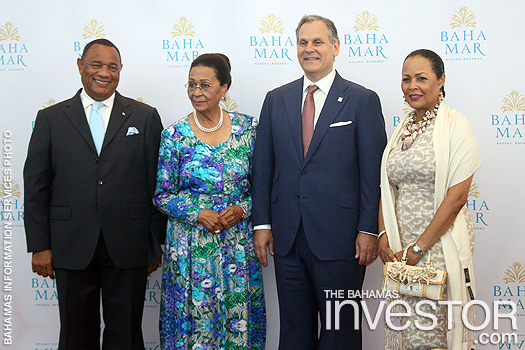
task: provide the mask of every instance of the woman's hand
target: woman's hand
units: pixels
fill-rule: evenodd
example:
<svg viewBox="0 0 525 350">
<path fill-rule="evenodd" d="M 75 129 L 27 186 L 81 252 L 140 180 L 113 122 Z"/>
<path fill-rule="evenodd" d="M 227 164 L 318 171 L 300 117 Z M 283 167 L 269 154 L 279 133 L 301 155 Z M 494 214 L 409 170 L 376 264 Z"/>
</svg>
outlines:
<svg viewBox="0 0 525 350">
<path fill-rule="evenodd" d="M 201 209 L 196 220 L 212 233 L 217 234 L 228 226 L 228 222 L 217 212 L 213 210 L 207 209 Z"/>
<path fill-rule="evenodd" d="M 392 250 L 389 246 L 388 236 L 386 234 L 382 234 L 380 238 L 379 237 L 378 248 L 379 254 L 383 262 L 383 263 L 401 260 L 397 259 Z"/>
<path fill-rule="evenodd" d="M 407 253 L 407 265 L 416 265 L 421 259 L 423 255 L 418 254 L 413 251 L 411 246 L 410 248 L 409 246 Z M 401 250 L 395 254 L 396 258 L 401 262 L 402 258 L 404 250 Z"/>
<path fill-rule="evenodd" d="M 220 216 L 228 223 L 223 227 L 227 230 L 228 230 L 239 222 L 242 218 L 244 214 L 244 210 L 240 206 L 236 205 L 228 207 L 220 213 Z"/>
</svg>

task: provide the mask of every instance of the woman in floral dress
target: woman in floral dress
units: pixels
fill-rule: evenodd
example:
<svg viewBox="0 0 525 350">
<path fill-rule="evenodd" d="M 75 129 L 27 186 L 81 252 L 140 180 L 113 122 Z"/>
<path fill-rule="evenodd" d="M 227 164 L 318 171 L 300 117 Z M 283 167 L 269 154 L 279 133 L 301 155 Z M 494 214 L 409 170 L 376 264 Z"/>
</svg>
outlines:
<svg viewBox="0 0 525 350">
<path fill-rule="evenodd" d="M 262 276 L 260 266 L 253 249 L 253 232 L 251 220 L 251 161 L 257 122 L 254 118 L 243 114 L 224 111 L 218 105 L 231 85 L 229 58 L 221 54 L 203 54 L 193 61 L 186 88 L 195 111 L 163 131 L 159 157 L 156 192 L 154 196 L 154 204 L 169 217 L 163 265 L 160 329 L 161 348 L 166 349 L 264 349 L 266 324 Z"/>
</svg>

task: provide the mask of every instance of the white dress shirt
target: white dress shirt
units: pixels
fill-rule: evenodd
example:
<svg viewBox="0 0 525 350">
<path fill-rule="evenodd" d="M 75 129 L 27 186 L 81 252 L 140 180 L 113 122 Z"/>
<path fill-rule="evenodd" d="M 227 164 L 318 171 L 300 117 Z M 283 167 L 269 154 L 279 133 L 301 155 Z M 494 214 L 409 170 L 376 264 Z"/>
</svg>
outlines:
<svg viewBox="0 0 525 350">
<path fill-rule="evenodd" d="M 310 81 L 306 76 L 304 76 L 303 83 L 303 93 L 301 106 L 304 107 L 304 102 L 308 92 L 308 87 L 311 85 L 316 85 L 319 89 L 315 91 L 313 95 L 315 108 L 314 123 L 314 130 L 327 97 L 327 96 L 335 78 L 335 71 L 333 68 L 330 73 L 315 83 Z"/>
<path fill-rule="evenodd" d="M 98 110 L 103 120 L 105 130 L 107 130 L 112 109 L 114 102 L 115 96 L 114 92 L 107 100 L 101 101 L 104 105 Z M 89 125 L 90 122 L 90 116 L 92 109 L 92 104 L 96 101 L 89 96 L 83 89 L 80 95 L 81 100 L 86 116 Z"/>
</svg>

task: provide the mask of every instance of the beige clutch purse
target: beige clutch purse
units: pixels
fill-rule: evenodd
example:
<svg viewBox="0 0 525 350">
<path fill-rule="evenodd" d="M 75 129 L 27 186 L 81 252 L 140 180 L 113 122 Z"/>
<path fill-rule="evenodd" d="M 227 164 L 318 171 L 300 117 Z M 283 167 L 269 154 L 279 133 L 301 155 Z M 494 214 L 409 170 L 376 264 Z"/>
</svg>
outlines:
<svg viewBox="0 0 525 350">
<path fill-rule="evenodd" d="M 425 267 L 407 265 L 407 250 L 415 243 L 411 243 L 405 248 L 401 262 L 386 262 L 384 271 L 383 282 L 381 289 L 385 291 L 396 291 L 401 294 L 437 300 L 443 300 L 443 295 L 447 272 L 443 270 L 436 269 L 432 265 L 430 256 L 430 252 L 427 252 L 428 257 Z"/>
</svg>

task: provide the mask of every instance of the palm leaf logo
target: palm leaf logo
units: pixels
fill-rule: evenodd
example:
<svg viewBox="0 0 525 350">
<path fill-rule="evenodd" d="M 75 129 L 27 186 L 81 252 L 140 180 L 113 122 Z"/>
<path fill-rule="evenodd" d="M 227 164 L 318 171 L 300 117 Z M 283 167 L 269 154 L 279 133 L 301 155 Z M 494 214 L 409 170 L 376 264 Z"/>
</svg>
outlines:
<svg viewBox="0 0 525 350">
<path fill-rule="evenodd" d="M 501 108 L 503 112 L 512 111 L 525 111 L 525 97 L 524 95 L 520 95 L 518 91 L 514 90 L 509 94 L 504 97 L 503 101 L 503 105 Z"/>
<path fill-rule="evenodd" d="M 505 283 L 505 284 L 513 282 L 514 283 L 520 283 L 525 282 L 525 268 L 519 262 L 515 262 L 505 270 L 505 276 L 503 279 Z"/>
<path fill-rule="evenodd" d="M 404 102 L 403 113 L 405 115 L 407 115 L 413 111 L 413 109 L 406 101 Z"/>
<path fill-rule="evenodd" d="M 377 17 L 372 14 L 368 11 L 363 11 L 360 15 L 356 17 L 355 22 L 354 31 L 378 31 L 379 29 L 378 21 Z"/>
<path fill-rule="evenodd" d="M 138 97 L 135 99 L 139 102 L 146 103 L 144 99 L 140 97 Z"/>
<path fill-rule="evenodd" d="M 479 198 L 480 193 L 479 192 L 477 183 L 473 181 L 471 184 L 468 194 L 468 198 L 472 197 Z"/>
<path fill-rule="evenodd" d="M 227 111 L 234 112 L 238 112 L 238 108 L 237 104 L 231 97 L 227 96 L 225 96 L 223 100 L 220 103 L 221 108 Z"/>
<path fill-rule="evenodd" d="M 452 29 L 456 28 L 469 27 L 475 28 L 477 24 L 475 20 L 475 14 L 471 11 L 469 10 L 465 7 L 461 7 L 458 11 L 454 12 L 451 19 L 452 19 L 451 24 L 450 24 Z"/>
<path fill-rule="evenodd" d="M 83 29 L 84 34 L 82 34 L 83 39 L 94 39 L 105 38 L 106 35 L 104 26 L 95 19 L 93 19 L 85 25 Z"/>
<path fill-rule="evenodd" d="M 283 21 L 273 13 L 270 13 L 267 17 L 263 18 L 261 22 L 260 34 L 269 33 L 278 33 L 283 34 L 284 30 Z"/>
<path fill-rule="evenodd" d="M 173 29 L 172 33 L 171 33 L 173 37 L 182 36 L 189 36 L 194 37 L 195 35 L 194 26 L 192 22 L 185 17 L 181 17 L 177 22 L 175 22 L 172 28 Z"/>
<path fill-rule="evenodd" d="M 0 26 L 0 41 L 19 41 L 20 38 L 18 28 L 15 26 L 10 22 L 6 22 L 4 26 Z"/>
<path fill-rule="evenodd" d="M 54 99 L 50 99 L 45 103 L 43 104 L 41 109 L 44 109 L 53 105 L 57 103 L 56 102 Z"/>
<path fill-rule="evenodd" d="M 8 189 L 5 188 L 4 183 L 0 183 L 0 197 L 16 197 L 20 198 L 21 194 L 20 185 L 13 181 L 13 185 Z"/>
</svg>

